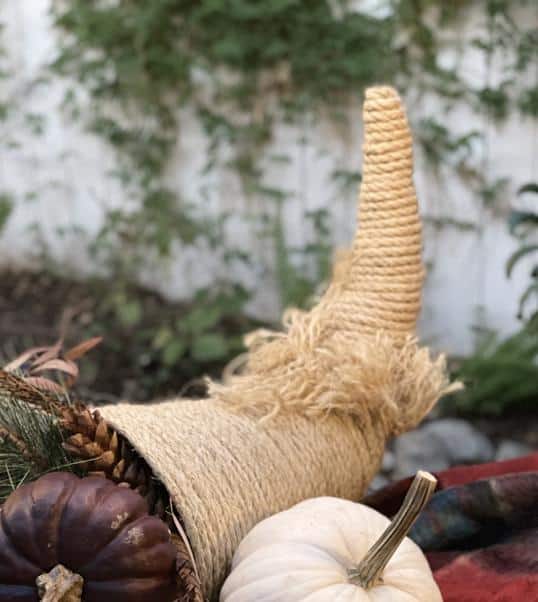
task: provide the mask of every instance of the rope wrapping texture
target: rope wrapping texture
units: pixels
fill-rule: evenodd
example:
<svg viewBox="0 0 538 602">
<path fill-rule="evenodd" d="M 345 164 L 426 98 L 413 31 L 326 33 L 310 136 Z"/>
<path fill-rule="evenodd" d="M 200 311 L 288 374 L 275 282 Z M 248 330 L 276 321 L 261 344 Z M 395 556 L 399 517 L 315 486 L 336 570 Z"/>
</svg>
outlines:
<svg viewBox="0 0 538 602">
<path fill-rule="evenodd" d="M 387 438 L 414 427 L 442 394 L 450 389 L 443 356 L 432 360 L 427 349 L 420 348 L 414 336 L 422 289 L 421 228 L 412 176 L 412 139 L 401 102 L 393 88 L 375 87 L 367 90 L 364 108 L 365 129 L 363 175 L 359 203 L 359 230 L 350 250 L 339 255 L 330 286 L 312 311 L 287 310 L 284 332 L 259 331 L 246 338 L 250 349 L 240 373 L 230 375 L 223 384 L 210 383 L 210 398 L 198 401 L 178 399 L 150 405 L 123 404 L 102 408 L 103 417 L 129 440 L 166 486 L 191 543 L 205 598 L 215 601 L 237 545 L 256 523 L 309 497 L 332 496 L 359 501 L 380 466 Z"/>
</svg>

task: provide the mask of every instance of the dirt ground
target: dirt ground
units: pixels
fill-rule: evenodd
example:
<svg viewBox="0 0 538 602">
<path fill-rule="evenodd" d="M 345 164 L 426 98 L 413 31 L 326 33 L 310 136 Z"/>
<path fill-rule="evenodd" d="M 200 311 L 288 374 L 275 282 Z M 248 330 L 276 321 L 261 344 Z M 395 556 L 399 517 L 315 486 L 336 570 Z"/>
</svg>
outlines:
<svg viewBox="0 0 538 602">
<path fill-rule="evenodd" d="M 119 320 L 112 307 L 107 304 L 107 281 L 77 282 L 63 279 L 47 273 L 8 272 L 0 275 L 0 365 L 12 359 L 25 350 L 34 346 L 52 344 L 63 333 L 67 347 L 92 336 L 103 336 L 103 342 L 80 361 L 81 373 L 76 392 L 87 401 L 98 403 L 127 399 L 143 401 L 184 392 L 191 396 L 201 396 L 205 389 L 199 379 L 206 374 L 218 377 L 227 361 L 211 361 L 201 364 L 186 356 L 172 366 L 165 365 L 159 353 L 151 345 L 152 338 L 159 327 L 168 323 L 176 323 L 189 308 L 186 304 L 168 302 L 158 295 L 143 289 L 132 287 L 129 291 L 130 298 L 135 298 L 142 309 L 136 325 L 126 325 Z M 221 323 L 217 326 L 223 334 L 236 337 L 253 326 L 242 315 Z"/>
</svg>

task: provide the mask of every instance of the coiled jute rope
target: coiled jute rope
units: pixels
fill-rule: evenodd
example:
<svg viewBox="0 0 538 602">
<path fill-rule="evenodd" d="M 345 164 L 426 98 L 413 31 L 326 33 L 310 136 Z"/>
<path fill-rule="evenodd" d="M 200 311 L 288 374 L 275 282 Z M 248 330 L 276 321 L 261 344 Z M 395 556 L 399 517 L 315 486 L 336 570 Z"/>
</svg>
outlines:
<svg viewBox="0 0 538 602">
<path fill-rule="evenodd" d="M 431 361 L 428 350 L 419 348 L 414 333 L 422 289 L 421 229 L 412 177 L 412 140 L 400 100 L 393 88 L 377 87 L 367 90 L 364 111 L 365 130 L 363 176 L 359 207 L 359 231 L 350 251 L 336 263 L 332 284 L 311 312 L 288 311 L 285 333 L 259 332 L 248 338 L 250 349 L 243 370 L 222 384 L 211 383 L 209 399 L 197 401 L 178 399 L 151 405 L 122 404 L 103 408 L 102 415 L 124 434 L 166 485 L 190 541 L 206 599 L 215 599 L 238 543 L 257 522 L 308 497 L 327 495 L 359 500 L 379 467 L 387 438 L 415 426 L 449 386 L 443 357 Z"/>
</svg>

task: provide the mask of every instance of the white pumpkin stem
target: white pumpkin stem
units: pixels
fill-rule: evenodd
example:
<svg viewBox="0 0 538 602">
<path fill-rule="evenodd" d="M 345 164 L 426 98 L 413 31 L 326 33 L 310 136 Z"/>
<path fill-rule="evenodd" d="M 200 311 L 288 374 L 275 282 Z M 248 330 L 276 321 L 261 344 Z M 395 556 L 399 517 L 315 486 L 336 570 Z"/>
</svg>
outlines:
<svg viewBox="0 0 538 602">
<path fill-rule="evenodd" d="M 418 471 L 412 483 L 400 508 L 389 525 L 356 568 L 348 571 L 350 582 L 365 588 L 369 589 L 378 583 L 386 566 L 396 550 L 409 531 L 422 510 L 428 502 L 436 487 L 437 479 L 429 473 L 424 471 Z"/>
</svg>

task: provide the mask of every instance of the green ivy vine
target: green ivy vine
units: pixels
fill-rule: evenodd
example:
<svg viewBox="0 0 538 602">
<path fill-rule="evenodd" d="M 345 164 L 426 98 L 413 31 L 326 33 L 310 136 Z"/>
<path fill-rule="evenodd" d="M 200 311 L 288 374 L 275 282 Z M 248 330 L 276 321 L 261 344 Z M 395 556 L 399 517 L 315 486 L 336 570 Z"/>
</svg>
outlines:
<svg viewBox="0 0 538 602">
<path fill-rule="evenodd" d="M 182 132 L 178 108 L 188 103 L 193 105 L 210 141 L 206 170 L 218 164 L 222 145 L 232 145 L 233 153 L 224 166 L 240 174 L 244 192 L 268 202 L 257 226 L 264 237 L 274 238 L 278 281 L 281 286 L 283 302 L 305 303 L 315 283 L 327 275 L 326 262 L 319 257 L 328 247 L 322 216 L 312 220 L 314 231 L 322 241 L 315 249 L 303 249 L 305 255 L 318 256 L 313 277 L 307 278 L 294 267 L 284 235 L 280 209 L 288 193 L 264 183 L 261 159 L 276 119 L 292 120 L 306 112 L 344 102 L 348 89 L 360 90 L 377 79 L 380 70 L 395 74 L 399 63 L 389 51 L 392 25 L 358 13 L 338 16 L 325 0 L 309 2 L 307 7 L 294 0 L 274 0 L 267 2 L 221 1 L 172 2 L 164 0 L 148 3 L 118 2 L 114 4 L 81 0 L 55 2 L 56 25 L 67 33 L 54 68 L 58 73 L 75 77 L 90 93 L 94 103 L 89 127 L 113 145 L 123 159 L 120 177 L 139 197 L 138 211 L 113 210 L 108 216 L 96 248 L 107 248 L 111 238 L 122 241 L 123 271 L 139 264 L 139 255 L 148 245 L 167 256 L 175 239 L 190 243 L 197 237 L 209 237 L 212 244 L 224 245 L 217 225 L 195 219 L 191 203 L 163 184 L 163 173 L 174 150 L 177 132 Z M 110 114 L 111 104 L 129 118 L 120 121 Z M 234 249 L 227 249 L 226 257 L 250 261 Z"/>
<path fill-rule="evenodd" d="M 305 304 L 317 281 L 326 277 L 328 261 L 322 257 L 331 248 L 326 216 L 319 214 L 312 221 L 316 242 L 302 249 L 290 249 L 283 232 L 282 209 L 289 193 L 264 182 L 264 161 L 288 159 L 267 157 L 264 151 L 279 121 L 295 123 L 321 115 L 343 121 L 351 100 L 376 81 L 393 82 L 402 90 L 411 87 L 440 95 L 449 107 L 465 101 L 496 120 L 505 119 L 513 107 L 536 118 L 538 111 L 538 88 L 516 86 L 537 56 L 537 29 L 518 27 L 511 12 L 525 0 L 481 0 L 486 36 L 472 41 L 490 59 L 500 48 L 512 61 L 507 77 L 497 86 L 473 87 L 459 77 L 457 67 L 446 69 L 440 62 L 440 32 L 456 25 L 475 2 L 460 0 L 448 3 L 437 0 L 391 0 L 382 14 L 374 15 L 359 11 L 343 0 L 195 0 L 154 0 L 150 2 L 79 0 L 53 0 L 55 24 L 62 33 L 59 55 L 53 66 L 56 73 L 74 78 L 89 94 L 93 104 L 88 126 L 114 146 L 122 160 L 118 176 L 139 202 L 136 211 L 111 210 L 94 248 L 108 251 L 108 262 L 119 260 L 113 251 L 121 241 L 120 269 L 127 273 L 139 264 L 148 247 L 167 257 L 175 240 L 191 243 L 198 237 L 206 237 L 215 246 L 225 245 L 220 227 L 196 217 L 196 199 L 183 199 L 165 183 L 164 173 L 174 151 L 177 135 L 181 136 L 181 106 L 193 106 L 209 138 L 206 170 L 218 164 L 239 174 L 245 195 L 262 200 L 265 208 L 259 216 L 262 232 L 274 240 L 276 271 L 283 303 Z M 443 125 L 430 116 L 419 125 L 419 139 L 433 165 L 457 157 L 456 166 L 484 201 L 493 199 L 502 182 L 486 182 L 479 169 L 469 167 L 470 141 L 481 134 L 475 130 L 454 138 Z M 293 254 L 315 259 L 312 275 L 296 267 Z M 252 260 L 230 248 L 224 256 L 245 261 Z M 73 90 L 66 99 L 66 106 L 75 111 L 77 95 Z M 233 149 L 232 156 L 222 160 L 222 146 Z"/>
<path fill-rule="evenodd" d="M 14 203 L 11 192 L 6 190 L 0 190 L 0 234 L 7 223 L 12 211 Z M 5 127 L 10 115 L 10 103 L 7 95 L 0 96 L 0 126 Z M 7 67 L 6 54 L 5 47 L 0 43 L 0 81 L 2 83 L 10 77 L 10 73 Z M 10 143 L 3 140 L 2 145 L 2 151 Z M 3 26 L 0 24 L 0 34 L 3 34 Z"/>
</svg>

